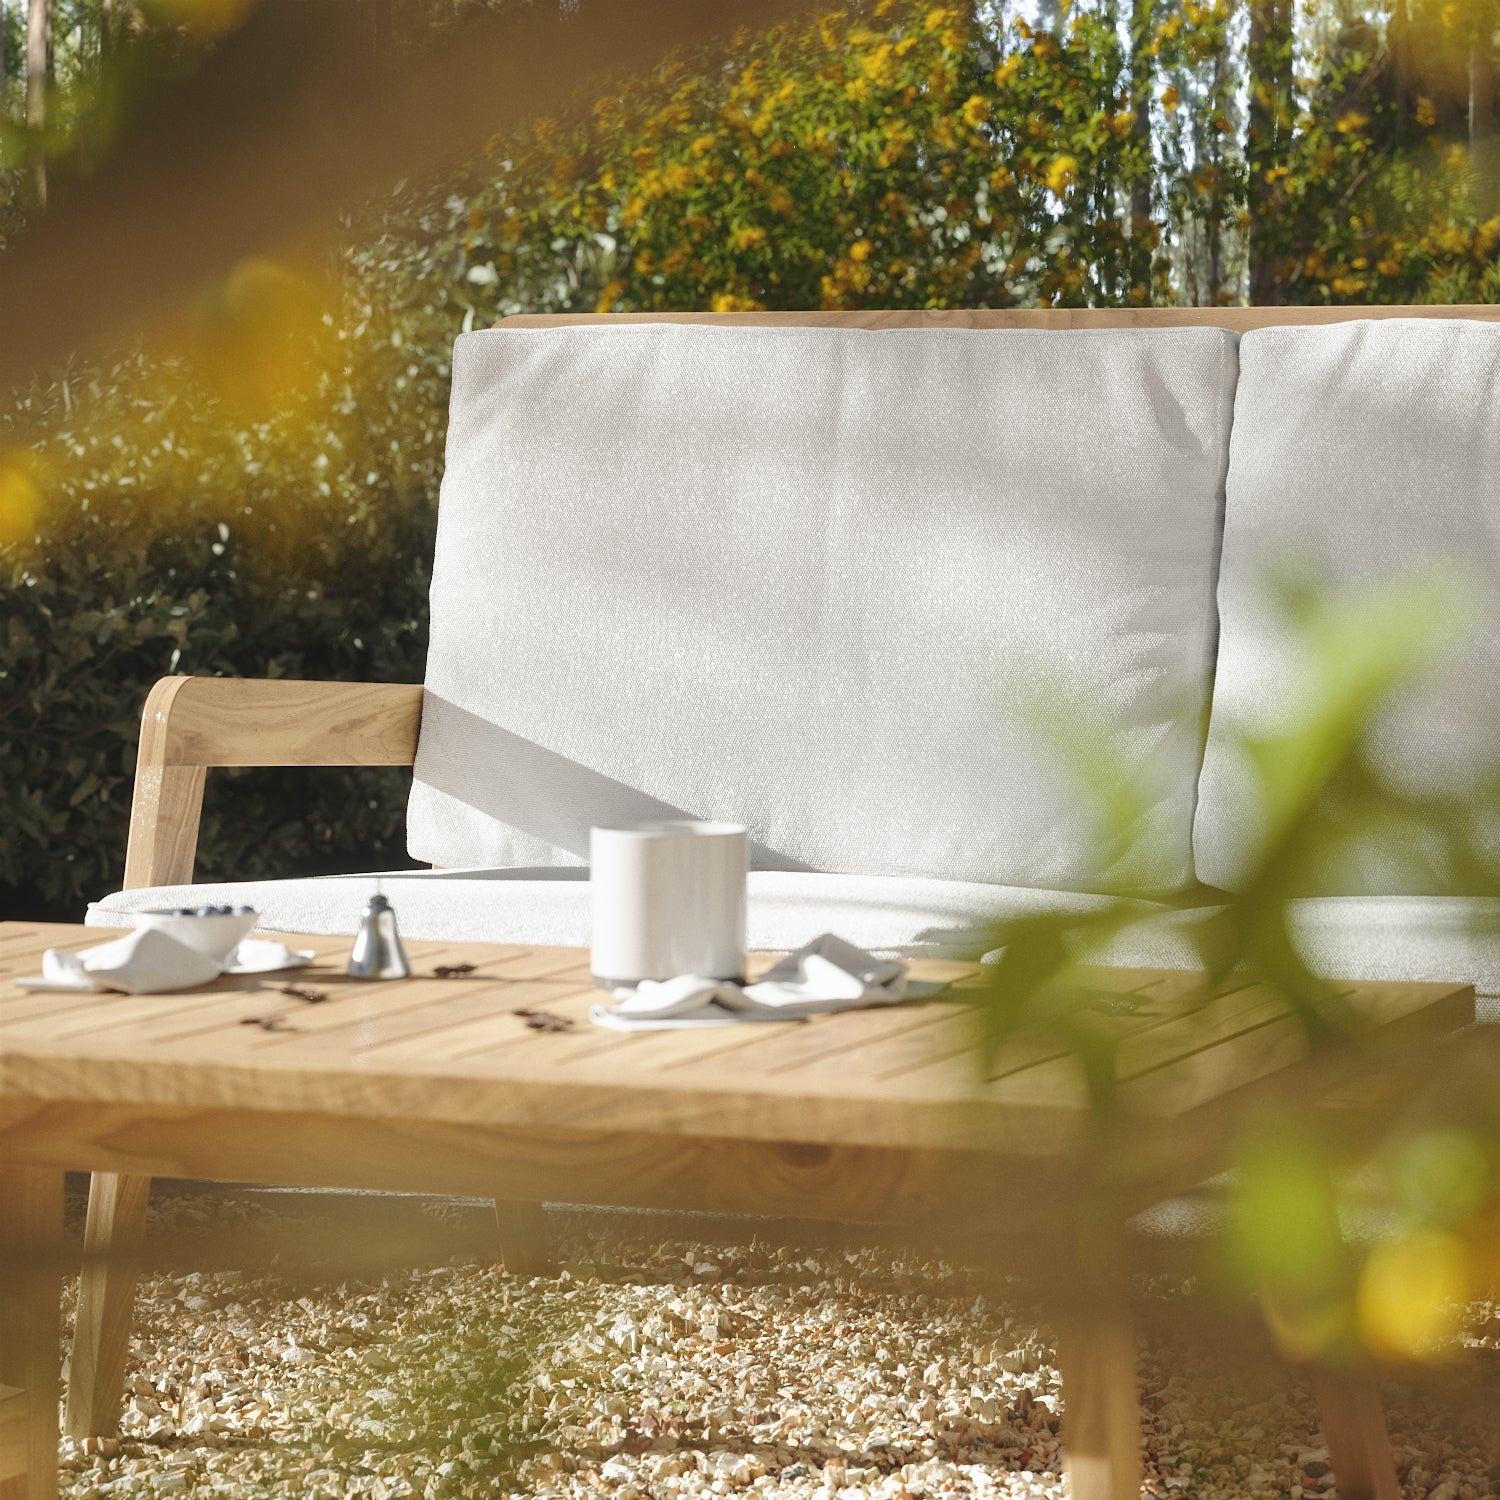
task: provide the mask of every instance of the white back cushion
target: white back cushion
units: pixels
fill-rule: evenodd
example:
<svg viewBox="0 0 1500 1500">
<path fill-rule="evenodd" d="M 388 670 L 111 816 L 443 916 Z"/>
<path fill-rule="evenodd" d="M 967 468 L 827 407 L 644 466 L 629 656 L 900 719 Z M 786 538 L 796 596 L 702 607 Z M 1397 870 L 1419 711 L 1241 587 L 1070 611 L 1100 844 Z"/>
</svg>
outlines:
<svg viewBox="0 0 1500 1500">
<path fill-rule="evenodd" d="M 459 338 L 433 582 L 427 693 L 408 828 L 412 856 L 448 867 L 581 863 L 591 823 L 686 815 L 747 823 L 757 866 L 942 877 L 1072 889 L 1175 885 L 1189 879 L 1191 821 L 1213 629 L 1212 595 L 1236 358 L 1234 338 L 1216 330 L 1044 332 L 620 325 L 475 332 Z M 1135 865 L 1122 867 L 1036 716 L 1064 700 L 1090 715 L 1152 789 Z"/>
<path fill-rule="evenodd" d="M 1242 737 L 1274 730 L 1295 710 L 1289 688 L 1299 669 L 1298 646 L 1278 612 L 1266 582 L 1281 570 L 1329 587 L 1384 580 L 1416 567 L 1451 563 L 1467 584 L 1500 581 L 1500 326 L 1456 319 L 1400 319 L 1259 330 L 1244 336 L 1233 430 L 1219 596 L 1221 635 L 1211 722 L 1195 826 L 1197 871 L 1204 882 L 1231 888 L 1240 882 L 1261 827 L 1258 782 L 1241 748 Z M 1377 717 L 1371 740 L 1376 769 L 1403 793 L 1466 793 L 1478 771 L 1495 765 L 1500 708 L 1500 622 L 1491 617 L 1472 642 L 1398 697 Z M 1419 894 L 1444 886 L 1423 848 L 1375 835 L 1355 842 L 1310 879 L 1315 888 L 1336 894 Z"/>
</svg>

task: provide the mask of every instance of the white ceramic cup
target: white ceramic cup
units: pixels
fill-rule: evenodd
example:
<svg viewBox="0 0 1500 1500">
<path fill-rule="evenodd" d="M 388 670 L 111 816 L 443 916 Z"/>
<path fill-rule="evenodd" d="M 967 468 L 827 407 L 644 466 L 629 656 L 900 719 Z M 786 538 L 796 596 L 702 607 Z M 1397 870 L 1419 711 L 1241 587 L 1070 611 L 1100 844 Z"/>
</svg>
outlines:
<svg viewBox="0 0 1500 1500">
<path fill-rule="evenodd" d="M 670 821 L 591 829 L 590 850 L 591 917 L 591 971 L 599 986 L 626 985 L 690 974 L 721 979 L 741 979 L 745 970 L 747 831 L 741 826 L 714 822 Z"/>
</svg>

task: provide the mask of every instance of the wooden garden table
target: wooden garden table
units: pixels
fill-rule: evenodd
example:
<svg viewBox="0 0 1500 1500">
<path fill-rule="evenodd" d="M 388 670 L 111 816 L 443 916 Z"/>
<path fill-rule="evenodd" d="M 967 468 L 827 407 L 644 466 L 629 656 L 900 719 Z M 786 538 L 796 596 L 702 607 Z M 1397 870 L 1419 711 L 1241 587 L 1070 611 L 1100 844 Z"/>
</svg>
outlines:
<svg viewBox="0 0 1500 1500">
<path fill-rule="evenodd" d="M 590 1026 L 587 954 L 581 950 L 412 942 L 412 979 L 360 984 L 342 978 L 347 938 L 289 937 L 318 955 L 315 966 L 293 975 L 218 981 L 209 990 L 158 996 L 22 993 L 11 980 L 38 971 L 44 947 L 84 948 L 106 934 L 76 926 L 0 924 L 0 1497 L 39 1500 L 55 1494 L 58 1282 L 56 1260 L 64 1170 L 427 1192 L 919 1225 L 968 1252 L 1004 1258 L 1104 1156 L 1128 1172 L 1097 1179 L 1122 1214 L 1199 1181 L 1249 1093 L 1328 1088 L 1368 1065 L 1363 1053 L 1310 1055 L 1304 1032 L 1278 994 L 1241 975 L 1210 992 L 1201 975 L 1151 970 L 1095 970 L 1102 1023 L 1121 1028 L 1120 1094 L 1127 1111 L 1101 1136 L 1072 1060 L 1045 1046 L 1014 1047 L 981 1079 L 963 989 L 976 983 L 975 965 L 917 962 L 913 977 L 951 980 L 955 993 L 930 1002 L 787 1023 L 626 1035 Z M 1047 1256 L 1080 1296 L 1059 1302 L 1068 1461 L 1077 1500 L 1138 1494 L 1141 1460 L 1132 1340 L 1119 1268 L 1102 1263 L 1094 1237 L 1061 1232 Z M 1350 1003 L 1391 1037 L 1430 1038 L 1473 1019 L 1473 990 L 1462 986 L 1370 983 L 1344 986 Z M 1336 1390 L 1322 1409 L 1342 1495 L 1394 1495 L 1367 1401 Z M 518 1009 L 542 1010 L 575 1023 L 562 1031 L 530 1029 Z M 328 993 L 317 1005 L 277 992 L 286 982 Z M 471 971 L 438 979 L 433 968 L 467 964 Z"/>
</svg>

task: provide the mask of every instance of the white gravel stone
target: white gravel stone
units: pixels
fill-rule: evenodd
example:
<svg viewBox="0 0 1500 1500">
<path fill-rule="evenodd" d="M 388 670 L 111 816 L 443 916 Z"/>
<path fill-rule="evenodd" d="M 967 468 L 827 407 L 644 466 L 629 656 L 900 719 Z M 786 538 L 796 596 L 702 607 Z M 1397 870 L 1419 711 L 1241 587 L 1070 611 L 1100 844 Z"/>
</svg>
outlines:
<svg viewBox="0 0 1500 1500">
<path fill-rule="evenodd" d="M 1063 1500 L 1060 1429 L 1065 1404 L 1048 1335 L 1026 1308 L 998 1301 L 976 1275 L 889 1252 L 651 1243 L 625 1218 L 558 1215 L 566 1275 L 522 1280 L 478 1259 L 352 1281 L 334 1271 L 315 1285 L 232 1271 L 143 1278 L 120 1438 L 61 1445 L 63 1500 L 170 1495 L 380 1500 L 545 1497 L 549 1500 L 701 1500 L 710 1495 L 802 1500 Z M 1306 1388 L 1282 1368 L 1228 1370 L 1212 1344 L 1175 1341 L 1160 1332 L 1146 1339 L 1141 1358 L 1146 1496 L 1210 1500 L 1333 1495 L 1333 1478 Z M 1404 1500 L 1476 1500 L 1496 1493 L 1489 1465 L 1500 1451 L 1500 1361 L 1482 1357 L 1459 1381 L 1386 1383 Z M 249 1219 L 275 1230 L 272 1211 L 236 1197 L 181 1197 L 155 1213 L 155 1228 L 234 1230 Z M 1467 1344 L 1489 1350 L 1500 1341 L 1500 1315 L 1489 1301 L 1472 1307 Z"/>
</svg>

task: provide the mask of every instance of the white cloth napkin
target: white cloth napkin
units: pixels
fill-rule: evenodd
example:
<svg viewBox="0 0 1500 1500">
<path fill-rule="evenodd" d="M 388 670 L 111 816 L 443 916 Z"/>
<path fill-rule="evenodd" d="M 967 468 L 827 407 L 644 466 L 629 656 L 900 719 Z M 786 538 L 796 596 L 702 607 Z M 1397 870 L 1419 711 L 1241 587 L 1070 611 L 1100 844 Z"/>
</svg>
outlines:
<svg viewBox="0 0 1500 1500">
<path fill-rule="evenodd" d="M 833 1011 L 897 1003 L 907 996 L 907 964 L 883 960 L 831 934 L 825 934 L 780 961 L 756 983 L 745 985 L 687 974 L 663 981 L 644 981 L 634 989 L 616 989 L 616 1005 L 595 1005 L 590 1013 L 595 1024 L 622 1031 L 673 1029 L 795 1019 Z"/>
<path fill-rule="evenodd" d="M 272 940 L 243 940 L 224 965 L 157 929 L 142 927 L 113 940 L 75 953 L 51 948 L 43 954 L 43 975 L 16 979 L 17 986 L 26 990 L 119 991 L 134 994 L 160 993 L 201 986 L 225 972 L 271 972 L 277 969 L 299 967 L 311 958 Z"/>
</svg>

